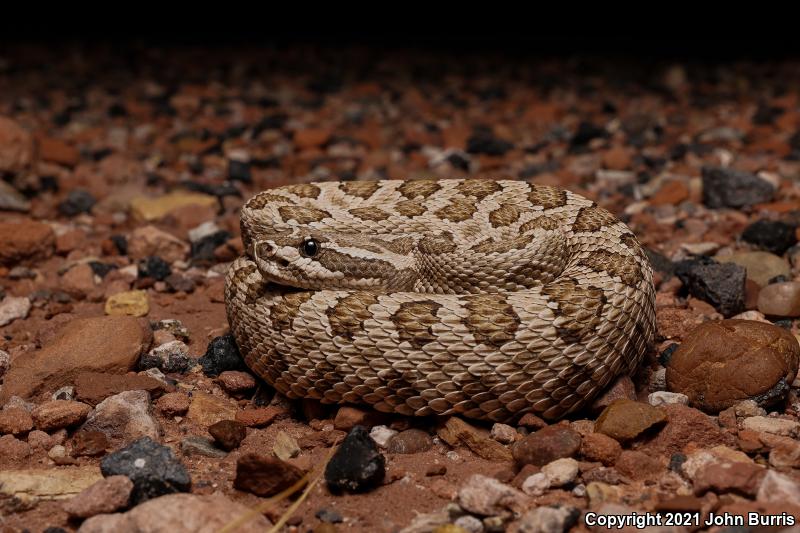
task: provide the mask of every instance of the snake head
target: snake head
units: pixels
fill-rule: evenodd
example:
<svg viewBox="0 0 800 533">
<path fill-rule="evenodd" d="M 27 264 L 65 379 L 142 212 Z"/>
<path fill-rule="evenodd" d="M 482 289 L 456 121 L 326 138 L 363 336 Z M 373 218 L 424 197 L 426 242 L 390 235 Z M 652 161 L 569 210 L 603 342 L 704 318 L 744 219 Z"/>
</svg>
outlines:
<svg viewBox="0 0 800 533">
<path fill-rule="evenodd" d="M 395 291 L 412 289 L 417 278 L 417 273 L 414 242 L 411 237 L 376 236 L 308 230 L 297 230 L 289 234 L 262 234 L 252 239 L 249 253 L 262 275 L 271 282 L 282 285 L 312 290 L 327 289 L 381 289 Z"/>
</svg>

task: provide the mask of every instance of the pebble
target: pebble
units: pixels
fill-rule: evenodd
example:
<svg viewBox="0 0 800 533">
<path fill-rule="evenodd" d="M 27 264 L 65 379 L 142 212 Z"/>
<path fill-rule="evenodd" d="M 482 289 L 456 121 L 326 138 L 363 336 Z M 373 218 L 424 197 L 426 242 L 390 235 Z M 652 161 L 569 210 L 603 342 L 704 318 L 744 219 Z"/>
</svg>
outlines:
<svg viewBox="0 0 800 533">
<path fill-rule="evenodd" d="M 65 502 L 62 507 L 67 514 L 74 518 L 88 518 L 99 514 L 116 512 L 127 507 L 133 487 L 133 482 L 127 477 L 123 475 L 115 475 L 100 480 L 83 490 L 71 499 Z"/>
<path fill-rule="evenodd" d="M 60 285 L 63 290 L 72 297 L 76 299 L 82 299 L 94 291 L 96 287 L 94 271 L 90 265 L 86 263 L 82 263 L 72 267 L 62 275 Z"/>
<path fill-rule="evenodd" d="M 705 255 L 697 258 L 677 262 L 675 273 L 687 289 L 691 295 L 712 305 L 718 312 L 727 317 L 734 315 L 745 310 L 745 287 L 746 269 L 734 263 L 718 263 Z"/>
<path fill-rule="evenodd" d="M 102 460 L 100 467 L 104 477 L 119 475 L 127 476 L 133 483 L 130 501 L 132 505 L 137 505 L 145 501 L 167 494 L 178 492 L 188 492 L 191 487 L 191 480 L 185 467 L 175 456 L 169 447 L 160 445 L 147 437 L 143 437 L 120 450 L 110 454 Z"/>
<path fill-rule="evenodd" d="M 22 222 L 0 222 L 0 265 L 12 266 L 24 261 L 33 262 L 52 256 L 55 243 L 55 233 L 49 225 L 43 223 L 30 221 Z"/>
<path fill-rule="evenodd" d="M 774 418 L 763 416 L 751 416 L 753 417 L 744 418 L 741 423 L 743 429 L 774 434 L 783 436 L 796 437 L 800 434 L 800 422 L 784 419 Z"/>
<path fill-rule="evenodd" d="M 767 471 L 763 466 L 747 462 L 717 461 L 700 468 L 696 476 L 694 486 L 694 493 L 700 496 L 711 490 L 718 495 L 731 492 L 742 495 L 751 497 L 755 496 Z"/>
<path fill-rule="evenodd" d="M 187 412 L 187 418 L 191 421 L 203 427 L 208 427 L 222 420 L 229 420 L 233 419 L 237 416 L 238 412 L 236 404 L 226 399 L 211 395 L 203 392 L 195 391 L 192 395 L 191 403 Z"/>
<path fill-rule="evenodd" d="M 157 368 L 166 373 L 183 373 L 194 365 L 194 360 L 189 355 L 189 350 L 187 345 L 183 341 L 175 340 L 153 348 L 145 355 L 140 360 L 139 365 L 141 369 Z"/>
<path fill-rule="evenodd" d="M 37 429 L 48 432 L 54 431 L 59 429 L 72 427 L 84 422 L 92 408 L 88 405 L 80 402 L 65 400 L 53 400 L 42 404 L 34 409 L 31 413 L 34 422 Z"/>
<path fill-rule="evenodd" d="M 574 456 L 579 450 L 581 443 L 581 436 L 571 428 L 560 425 L 552 425 L 541 429 L 517 441 L 512 447 L 513 458 L 519 466 L 530 464 L 538 466 L 543 466 L 557 459 Z"/>
<path fill-rule="evenodd" d="M 27 318 L 31 308 L 31 301 L 26 297 L 18 297 L 6 296 L 0 303 L 0 326 L 4 326 L 9 324 L 15 320 Z"/>
<path fill-rule="evenodd" d="M 766 410 L 759 406 L 758 403 L 752 400 L 745 400 L 735 404 L 733 407 L 735 416 L 740 418 L 762 416 L 766 415 Z"/>
<path fill-rule="evenodd" d="M 445 423 L 437 432 L 439 437 L 451 446 L 455 446 L 459 444 L 465 445 L 474 453 L 480 457 L 487 460 L 497 462 L 509 462 L 513 460 L 512 454 L 507 447 L 501 444 L 473 426 L 458 417 L 450 417 Z"/>
<path fill-rule="evenodd" d="M 338 410 L 334 418 L 334 428 L 341 431 L 349 431 L 356 426 L 363 426 L 367 428 L 386 422 L 386 416 L 382 413 L 372 410 L 359 408 L 351 406 L 341 406 Z"/>
<path fill-rule="evenodd" d="M 0 380 L 4 376 L 10 367 L 10 356 L 7 351 L 0 350 Z"/>
<path fill-rule="evenodd" d="M 172 392 L 164 395 L 156 401 L 156 406 L 159 411 L 166 416 L 182 416 L 188 411 L 190 404 L 190 399 L 187 394 L 180 392 Z"/>
<path fill-rule="evenodd" d="M 96 466 L 85 466 L 81 467 L 54 468 L 40 469 L 36 468 L 26 469 L 0 470 L 0 495 L 5 498 L 11 497 L 28 505 L 34 505 L 40 501 L 66 499 L 76 495 L 85 489 L 91 486 L 102 478 Z"/>
<path fill-rule="evenodd" d="M 716 413 L 743 400 L 752 399 L 762 406 L 769 406 L 784 398 L 797 372 L 800 361 L 800 346 L 794 336 L 783 328 L 756 321 L 726 320 L 701 324 L 687 334 L 684 341 L 670 359 L 666 374 L 668 390 L 688 395 L 691 405 L 711 413 Z"/>
<path fill-rule="evenodd" d="M 742 240 L 767 251 L 779 256 L 784 254 L 790 247 L 797 243 L 797 238 L 795 232 L 795 227 L 780 221 L 766 220 L 759 220 L 746 227 L 741 236 Z"/>
<path fill-rule="evenodd" d="M 516 533 L 563 533 L 569 530 L 576 524 L 580 516 L 580 510 L 574 507 L 565 505 L 558 505 L 556 506 L 542 506 L 528 511 L 521 517 L 516 526 Z"/>
<path fill-rule="evenodd" d="M 758 310 L 766 316 L 789 317 L 796 317 L 800 316 L 800 282 L 784 282 L 780 283 L 774 283 L 766 286 L 761 289 L 758 294 L 757 304 Z"/>
<path fill-rule="evenodd" d="M 138 197 L 131 200 L 130 206 L 133 216 L 139 220 L 149 222 L 159 220 L 171 212 L 183 207 L 190 206 L 195 208 L 212 207 L 216 207 L 218 203 L 214 196 L 191 192 L 177 191 L 155 198 Z"/>
<path fill-rule="evenodd" d="M 171 494 L 150 500 L 133 508 L 125 513 L 103 514 L 92 517 L 82 523 L 77 533 L 101 533 L 159 531 L 168 531 L 172 533 L 186 533 L 197 532 L 208 533 L 222 530 L 227 525 L 250 513 L 250 508 L 240 503 L 234 501 L 219 493 L 208 495 L 184 494 Z M 236 533 L 262 533 L 271 529 L 272 524 L 263 515 L 256 513 L 236 529 Z"/>
<path fill-rule="evenodd" d="M 173 340 L 177 339 L 188 343 L 190 337 L 189 330 L 182 322 L 176 319 L 162 319 L 152 325 L 154 332 L 158 332 L 158 331 L 170 334 L 176 339 L 168 339 Z"/>
<path fill-rule="evenodd" d="M 612 403 L 600 414 L 595 423 L 595 431 L 606 435 L 620 442 L 632 440 L 651 428 L 664 423 L 667 419 L 663 410 L 644 403 L 626 399 L 619 399 Z"/>
<path fill-rule="evenodd" d="M 143 437 L 157 441 L 160 437 L 160 426 L 151 414 L 150 394 L 145 391 L 126 391 L 107 398 L 98 404 L 81 427 L 81 431 L 98 431 L 103 433 L 113 445 L 127 444 Z"/>
<path fill-rule="evenodd" d="M 758 251 L 752 252 L 741 252 L 723 256 L 718 256 L 714 259 L 722 263 L 733 263 L 741 266 L 745 268 L 747 278 L 757 283 L 760 287 L 764 287 L 768 285 L 770 280 L 780 276 L 785 276 L 787 277 L 791 275 L 791 268 L 788 262 L 783 258 L 768 252 Z"/>
<path fill-rule="evenodd" d="M 279 431 L 275 437 L 275 442 L 273 446 L 273 452 L 275 456 L 284 461 L 298 456 L 301 452 L 301 450 L 296 440 L 287 433 L 283 431 Z"/>
<path fill-rule="evenodd" d="M 61 215 L 68 217 L 74 217 L 82 213 L 89 213 L 97 201 L 92 194 L 85 190 L 81 189 L 74 189 L 68 193 L 67 197 L 63 201 L 58 204 L 58 210 Z"/>
<path fill-rule="evenodd" d="M 31 446 L 27 443 L 14 437 L 13 435 L 5 435 L 0 438 L 0 465 L 7 466 L 16 466 L 29 457 L 31 453 Z"/>
<path fill-rule="evenodd" d="M 520 436 L 514 428 L 506 424 L 498 423 L 494 423 L 491 429 L 491 437 L 502 444 L 511 444 L 520 438 Z"/>
<path fill-rule="evenodd" d="M 234 370 L 246 370 L 247 368 L 240 354 L 233 335 L 228 334 L 213 339 L 209 344 L 206 352 L 198 361 L 202 366 L 205 375 L 211 377 L 216 377 L 225 371 Z"/>
<path fill-rule="evenodd" d="M 246 408 L 235 413 L 235 419 L 248 427 L 265 427 L 269 425 L 279 417 L 285 417 L 288 413 L 283 407 L 275 406 L 270 406 L 263 408 Z"/>
<path fill-rule="evenodd" d="M 188 243 L 176 237 L 153 226 L 146 226 L 135 229 L 128 238 L 128 244 L 127 248 L 128 254 L 132 259 L 137 261 L 149 257 L 156 256 L 171 264 L 177 261 L 184 260 L 189 253 L 190 247 Z"/>
<path fill-rule="evenodd" d="M 246 436 L 246 426 L 243 424 L 234 420 L 221 420 L 207 427 L 209 432 L 222 449 L 229 451 L 237 449 Z"/>
<path fill-rule="evenodd" d="M 667 466 L 667 462 L 664 457 L 635 450 L 623 450 L 620 454 L 614 466 L 617 471 L 622 475 L 633 480 L 644 481 L 655 481 L 663 475 Z"/>
<path fill-rule="evenodd" d="M 800 507 L 800 483 L 787 475 L 773 470 L 768 470 L 762 480 L 756 495 L 756 501 L 767 503 L 776 503 L 780 505 L 788 505 Z"/>
<path fill-rule="evenodd" d="M 417 429 L 408 429 L 397 434 L 388 442 L 387 449 L 388 453 L 409 454 L 413 454 L 423 452 L 432 448 L 433 444 L 433 440 L 427 432 Z"/>
<path fill-rule="evenodd" d="M 551 486 L 560 487 L 572 483 L 578 475 L 579 469 L 578 463 L 575 459 L 569 458 L 562 458 L 551 462 L 543 466 L 541 472 L 546 475 Z"/>
<path fill-rule="evenodd" d="M 33 428 L 33 420 L 29 412 L 24 409 L 12 407 L 13 408 L 4 408 L 0 413 L 0 434 L 11 434 L 16 436 L 28 434 Z"/>
<path fill-rule="evenodd" d="M 725 167 L 706 167 L 702 169 L 703 204 L 713 209 L 726 207 L 731 208 L 738 208 L 772 201 L 775 192 L 775 187 L 767 181 L 754 174 Z"/>
<path fill-rule="evenodd" d="M 388 443 L 392 437 L 398 434 L 398 431 L 391 429 L 384 425 L 379 425 L 373 427 L 370 431 L 370 436 L 376 443 L 380 447 L 385 449 L 387 447 Z"/>
<path fill-rule="evenodd" d="M 667 422 L 661 430 L 639 448 L 641 451 L 652 454 L 661 454 L 669 457 L 673 454 L 682 452 L 689 443 L 701 443 L 706 447 L 720 444 L 731 445 L 734 440 L 730 434 L 720 428 L 716 421 L 701 411 L 690 407 L 678 404 L 671 404 L 661 407 L 667 416 Z"/>
<path fill-rule="evenodd" d="M 629 376 L 623 375 L 616 379 L 611 386 L 604 390 L 600 396 L 594 400 L 591 406 L 592 411 L 598 413 L 605 409 L 609 405 L 618 399 L 626 399 L 635 400 L 637 396 L 634 383 Z"/>
<path fill-rule="evenodd" d="M 33 155 L 35 150 L 33 137 L 29 132 L 16 122 L 10 118 L 4 116 L 0 116 L 0 173 L 16 174 L 26 169 L 30 164 L 33 159 Z"/>
<path fill-rule="evenodd" d="M 290 487 L 299 481 L 303 476 L 303 472 L 298 468 L 286 462 L 276 458 L 250 453 L 239 457 L 236 464 L 236 474 L 233 484 L 234 488 L 264 497 L 272 496 Z"/>
<path fill-rule="evenodd" d="M 256 380 L 252 374 L 242 371 L 223 371 L 216 380 L 228 394 L 239 395 L 244 394 L 254 389 L 257 384 Z"/>
<path fill-rule="evenodd" d="M 385 474 L 385 459 L 363 426 L 355 426 L 339 446 L 325 469 L 325 481 L 332 492 L 342 491 L 361 492 L 369 490 L 381 483 Z"/>
<path fill-rule="evenodd" d="M 689 401 L 689 397 L 685 394 L 665 391 L 656 391 L 648 395 L 648 403 L 653 406 L 657 407 L 669 404 L 677 404 L 688 405 Z"/>
<path fill-rule="evenodd" d="M 18 359 L 6 375 L 0 395 L 0 403 L 4 403 L 12 396 L 30 397 L 43 391 L 56 390 L 82 372 L 93 371 L 112 373 L 126 372 L 134 367 L 140 356 L 148 347 L 152 338 L 149 329 L 142 327 L 136 319 L 128 317 L 95 317 L 72 320 L 61 330 L 56 338 L 39 351 Z"/>
<path fill-rule="evenodd" d="M 13 187 L 4 181 L 0 181 L 0 211 L 7 211 L 28 212 L 30 209 L 30 201 L 22 194 Z"/>
<path fill-rule="evenodd" d="M 140 290 L 133 290 L 116 293 L 107 298 L 104 309 L 107 315 L 116 316 L 123 316 L 142 317 L 147 315 L 150 310 L 149 299 L 146 291 Z"/>
<path fill-rule="evenodd" d="M 62 140 L 57 138 L 39 136 L 37 139 L 38 155 L 42 160 L 69 167 L 73 167 L 77 165 L 80 159 L 80 153 L 78 149 Z"/>
<path fill-rule="evenodd" d="M 227 452 L 214 446 L 214 443 L 208 438 L 197 436 L 189 436 L 181 440 L 181 452 L 183 456 L 195 456 L 193 455 L 215 458 L 222 458 L 227 456 Z"/>
<path fill-rule="evenodd" d="M 483 522 L 479 519 L 473 516 L 469 515 L 465 515 L 455 520 L 454 525 L 460 528 L 464 531 L 468 533 L 484 533 L 484 527 Z"/>
<path fill-rule="evenodd" d="M 459 489 L 457 497 L 458 504 L 466 511 L 473 514 L 484 516 L 498 515 L 507 511 L 520 512 L 525 508 L 526 499 L 524 494 L 516 489 L 493 478 L 478 474 L 474 474 L 468 478 L 465 484 Z"/>
<path fill-rule="evenodd" d="M 106 434 L 99 431 L 88 431 L 80 430 L 75 433 L 73 437 L 72 449 L 72 453 L 74 457 L 85 456 L 92 457 L 104 455 L 106 451 L 111 445 Z"/>
<path fill-rule="evenodd" d="M 95 372 L 82 372 L 75 377 L 75 397 L 80 400 L 91 405 L 96 405 L 109 397 L 126 391 L 139 390 L 146 391 L 154 396 L 161 394 L 166 388 L 163 382 L 146 375 L 114 374 Z"/>
<path fill-rule="evenodd" d="M 602 433 L 588 433 L 583 436 L 579 452 L 581 456 L 590 461 L 597 461 L 609 466 L 614 464 L 622 451 L 622 447 L 618 441 Z"/>
<path fill-rule="evenodd" d="M 525 478 L 521 486 L 521 490 L 526 494 L 530 496 L 540 496 L 550 489 L 550 481 L 547 475 L 541 472 L 538 472 Z"/>
<path fill-rule="evenodd" d="M 162 281 L 172 274 L 171 268 L 169 264 L 161 258 L 157 256 L 149 256 L 139 260 L 137 264 L 137 274 L 138 278 L 151 278 L 157 281 Z"/>
<path fill-rule="evenodd" d="M 337 511 L 332 509 L 324 508 L 319 510 L 315 513 L 315 517 L 319 519 L 320 521 L 328 523 L 340 523 L 344 521 L 344 519 L 341 514 Z"/>
</svg>

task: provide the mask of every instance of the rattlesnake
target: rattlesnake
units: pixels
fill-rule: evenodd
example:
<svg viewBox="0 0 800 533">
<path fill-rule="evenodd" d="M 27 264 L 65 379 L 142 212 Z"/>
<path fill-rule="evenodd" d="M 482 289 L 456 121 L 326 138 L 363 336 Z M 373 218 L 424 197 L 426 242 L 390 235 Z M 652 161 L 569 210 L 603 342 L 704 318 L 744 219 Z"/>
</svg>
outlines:
<svg viewBox="0 0 800 533">
<path fill-rule="evenodd" d="M 584 406 L 617 376 L 634 371 L 656 334 L 652 270 L 639 242 L 626 226 L 594 202 L 566 190 L 521 181 L 480 179 L 472 180 L 402 180 L 311 183 L 279 187 L 254 195 L 241 211 L 242 238 L 246 253 L 232 263 L 226 278 L 226 309 L 232 332 L 248 366 L 288 398 L 315 398 L 325 403 L 371 404 L 377 410 L 408 415 L 460 415 L 481 420 L 509 421 L 528 411 L 553 420 Z"/>
</svg>

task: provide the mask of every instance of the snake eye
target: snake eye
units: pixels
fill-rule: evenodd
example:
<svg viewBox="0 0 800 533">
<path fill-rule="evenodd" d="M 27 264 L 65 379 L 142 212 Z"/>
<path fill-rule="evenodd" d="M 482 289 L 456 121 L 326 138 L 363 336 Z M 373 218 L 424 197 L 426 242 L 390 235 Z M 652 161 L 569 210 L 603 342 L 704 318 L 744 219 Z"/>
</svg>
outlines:
<svg viewBox="0 0 800 533">
<path fill-rule="evenodd" d="M 300 250 L 301 254 L 305 257 L 313 257 L 317 255 L 319 251 L 319 245 L 318 241 L 312 238 L 304 240 L 300 246 Z"/>
</svg>

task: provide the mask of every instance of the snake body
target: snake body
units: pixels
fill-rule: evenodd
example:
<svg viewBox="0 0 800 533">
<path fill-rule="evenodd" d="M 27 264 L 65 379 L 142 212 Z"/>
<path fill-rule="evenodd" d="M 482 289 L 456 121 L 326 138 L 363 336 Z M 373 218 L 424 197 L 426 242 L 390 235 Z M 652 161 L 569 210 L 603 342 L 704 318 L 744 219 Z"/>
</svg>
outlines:
<svg viewBox="0 0 800 533">
<path fill-rule="evenodd" d="M 226 277 L 226 309 L 232 332 L 249 368 L 289 398 L 314 398 L 326 403 L 368 404 L 381 411 L 420 416 L 458 414 L 475 419 L 510 421 L 528 411 L 553 420 L 582 408 L 620 374 L 634 372 L 655 335 L 654 292 L 651 267 L 636 237 L 622 222 L 590 200 L 566 190 L 519 181 L 478 179 L 474 180 L 402 180 L 311 183 L 279 187 L 256 194 L 241 209 L 241 227 L 245 253 L 233 262 Z"/>
</svg>

